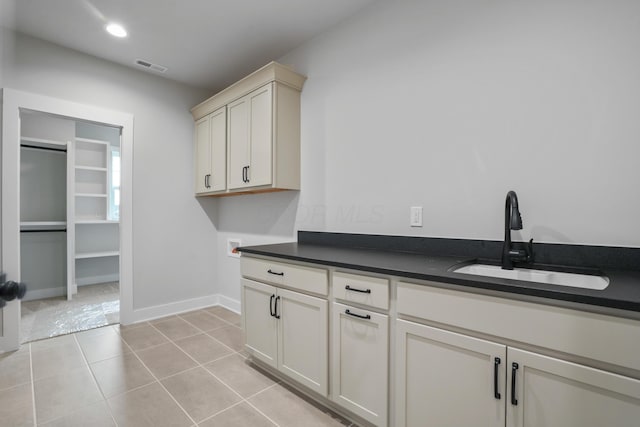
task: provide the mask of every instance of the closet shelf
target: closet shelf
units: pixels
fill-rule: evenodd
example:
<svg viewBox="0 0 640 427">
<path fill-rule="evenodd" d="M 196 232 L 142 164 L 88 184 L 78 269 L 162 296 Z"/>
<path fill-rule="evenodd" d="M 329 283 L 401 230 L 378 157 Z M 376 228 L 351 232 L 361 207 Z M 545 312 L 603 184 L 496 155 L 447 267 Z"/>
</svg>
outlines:
<svg viewBox="0 0 640 427">
<path fill-rule="evenodd" d="M 21 145 L 29 145 L 42 148 L 50 148 L 58 150 L 65 150 L 66 152 L 67 147 L 67 143 L 64 141 L 51 140 L 47 139 L 22 136 L 20 137 Z"/>
<path fill-rule="evenodd" d="M 106 145 L 110 145 L 110 143 L 108 141 L 93 139 L 76 137 L 75 140 L 78 142 L 90 143 Z"/>
<path fill-rule="evenodd" d="M 119 251 L 104 251 L 102 252 L 94 252 L 80 253 L 76 253 L 75 258 L 78 259 L 101 258 L 102 257 L 114 257 L 119 256 Z"/>
<path fill-rule="evenodd" d="M 84 225 L 91 224 L 119 224 L 119 221 L 113 220 L 105 220 L 97 219 L 95 220 L 79 220 L 75 221 L 76 225 L 80 224 L 81 225 L 86 224 Z"/>
<path fill-rule="evenodd" d="M 96 171 L 106 172 L 109 169 L 101 167 L 85 166 L 75 166 L 76 171 L 77 170 Z"/>
<path fill-rule="evenodd" d="M 52 230 L 64 230 L 66 227 L 66 221 L 20 221 L 20 231 L 29 231 Z"/>
<path fill-rule="evenodd" d="M 75 196 L 78 197 L 95 197 L 106 198 L 108 194 L 104 193 L 76 193 Z"/>
</svg>

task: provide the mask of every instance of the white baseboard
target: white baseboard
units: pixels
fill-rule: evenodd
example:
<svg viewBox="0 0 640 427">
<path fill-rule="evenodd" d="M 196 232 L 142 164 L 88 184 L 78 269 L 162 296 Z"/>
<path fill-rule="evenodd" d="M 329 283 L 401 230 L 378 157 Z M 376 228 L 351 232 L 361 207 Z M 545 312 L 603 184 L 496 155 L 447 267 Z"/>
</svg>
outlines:
<svg viewBox="0 0 640 427">
<path fill-rule="evenodd" d="M 132 323 L 137 323 L 186 312 L 217 305 L 219 304 L 219 299 L 218 295 L 212 295 L 210 296 L 202 297 L 179 301 L 155 306 L 133 310 Z"/>
<path fill-rule="evenodd" d="M 79 286 L 89 285 L 96 284 L 112 282 L 119 282 L 119 273 L 112 274 L 77 278 L 76 279 L 76 285 Z"/>
<path fill-rule="evenodd" d="M 171 303 L 133 310 L 133 315 L 132 324 L 156 319 L 213 306 L 219 305 L 240 314 L 240 302 L 222 295 L 217 294 L 204 297 L 190 299 Z"/>
<path fill-rule="evenodd" d="M 241 302 L 237 300 L 233 299 L 230 298 L 220 294 L 218 295 L 219 299 L 219 305 L 232 311 L 238 314 L 241 314 Z"/>
<path fill-rule="evenodd" d="M 22 301 L 26 301 L 42 299 L 55 297 L 62 296 L 66 295 L 66 287 L 53 287 L 55 288 L 35 289 L 28 289 Z"/>
</svg>

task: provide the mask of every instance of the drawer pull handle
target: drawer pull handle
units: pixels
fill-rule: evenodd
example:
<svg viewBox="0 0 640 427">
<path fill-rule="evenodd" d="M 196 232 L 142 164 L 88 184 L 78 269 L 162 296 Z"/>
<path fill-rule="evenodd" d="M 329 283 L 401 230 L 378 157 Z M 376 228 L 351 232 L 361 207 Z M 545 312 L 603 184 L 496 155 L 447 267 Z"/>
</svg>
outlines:
<svg viewBox="0 0 640 427">
<path fill-rule="evenodd" d="M 347 285 L 345 286 L 345 290 L 350 291 L 358 292 L 362 293 L 371 294 L 371 289 L 363 289 L 365 290 L 349 287 L 351 286 Z"/>
<path fill-rule="evenodd" d="M 284 276 L 284 272 L 275 272 L 270 269 L 269 268 L 268 273 L 271 274 L 280 276 Z"/>
<path fill-rule="evenodd" d="M 345 311 L 345 314 L 355 317 L 363 319 L 367 319 L 367 320 L 371 319 L 371 316 L 369 314 L 365 315 L 361 315 L 354 313 L 350 312 L 349 308 L 348 310 L 347 308 Z"/>
<path fill-rule="evenodd" d="M 512 371 L 511 392 L 511 403 L 512 405 L 516 405 L 518 404 L 518 400 L 516 398 L 516 381 L 517 371 L 519 367 L 518 363 L 514 362 L 512 364 Z"/>
<path fill-rule="evenodd" d="M 274 295 L 276 294 L 272 294 L 270 298 L 270 315 L 273 317 L 275 317 L 275 313 L 273 309 L 273 303 L 276 296 Z"/>
<path fill-rule="evenodd" d="M 498 389 L 499 387 L 498 383 L 499 373 L 499 367 L 501 363 L 501 359 L 499 357 L 495 357 L 494 362 L 494 398 L 500 400 L 501 398 L 501 394 L 500 394 Z"/>
<path fill-rule="evenodd" d="M 277 296 L 275 299 L 274 317 L 277 319 L 280 319 L 280 315 L 278 312 L 278 301 L 280 300 L 280 296 Z"/>
</svg>

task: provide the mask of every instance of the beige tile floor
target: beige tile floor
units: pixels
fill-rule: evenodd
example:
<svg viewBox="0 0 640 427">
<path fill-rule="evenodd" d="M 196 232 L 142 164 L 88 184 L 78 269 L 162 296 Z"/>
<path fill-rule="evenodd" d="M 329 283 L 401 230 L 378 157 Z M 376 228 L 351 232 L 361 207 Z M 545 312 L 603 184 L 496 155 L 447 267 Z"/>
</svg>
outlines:
<svg viewBox="0 0 640 427">
<path fill-rule="evenodd" d="M 269 426 L 350 426 L 349 422 L 310 402 L 277 380 L 249 363 L 243 353 L 239 315 L 219 306 L 129 326 L 113 325 L 25 344 L 19 351 L 0 355 L 0 426 L 23 426 L 119 426 L 123 427 L 198 426 L 202 427 Z"/>
</svg>

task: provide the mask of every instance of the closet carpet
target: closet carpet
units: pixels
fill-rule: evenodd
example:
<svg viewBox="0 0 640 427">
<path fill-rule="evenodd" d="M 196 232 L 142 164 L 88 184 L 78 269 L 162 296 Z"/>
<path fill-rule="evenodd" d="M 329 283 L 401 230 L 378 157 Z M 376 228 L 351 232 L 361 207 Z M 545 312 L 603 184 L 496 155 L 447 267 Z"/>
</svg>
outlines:
<svg viewBox="0 0 640 427">
<path fill-rule="evenodd" d="M 119 283 L 115 282 L 78 287 L 78 293 L 74 295 L 71 301 L 67 301 L 66 296 L 21 302 L 21 343 L 47 338 L 119 323 Z"/>
<path fill-rule="evenodd" d="M 114 325 L 25 344 L 19 351 L 0 355 L 0 424 L 8 426 L 51 426 L 188 427 L 241 427 L 280 427 L 350 426 L 349 422 L 313 404 L 274 378 L 253 366 L 245 359 L 239 315 L 219 306 L 128 326 Z"/>
</svg>

